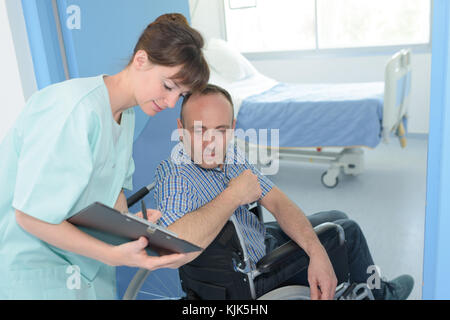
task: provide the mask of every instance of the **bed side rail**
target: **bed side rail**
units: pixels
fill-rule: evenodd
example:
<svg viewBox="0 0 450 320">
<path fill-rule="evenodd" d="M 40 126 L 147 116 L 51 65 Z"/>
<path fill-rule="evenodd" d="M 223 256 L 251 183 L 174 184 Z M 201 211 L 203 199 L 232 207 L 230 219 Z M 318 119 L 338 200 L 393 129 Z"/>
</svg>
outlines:
<svg viewBox="0 0 450 320">
<path fill-rule="evenodd" d="M 411 49 L 403 49 L 393 55 L 386 65 L 385 70 L 385 85 L 384 96 L 383 119 L 382 125 L 383 127 L 383 141 L 388 142 L 391 133 L 395 133 L 399 137 L 402 147 L 406 147 L 406 138 L 404 137 L 405 131 L 403 121 L 407 116 L 411 93 Z"/>
</svg>

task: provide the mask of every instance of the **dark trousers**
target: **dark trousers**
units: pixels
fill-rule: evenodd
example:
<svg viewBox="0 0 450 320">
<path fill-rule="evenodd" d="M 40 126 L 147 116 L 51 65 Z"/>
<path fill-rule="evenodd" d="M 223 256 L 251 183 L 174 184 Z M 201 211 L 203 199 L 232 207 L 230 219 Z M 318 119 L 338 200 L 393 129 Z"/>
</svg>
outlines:
<svg viewBox="0 0 450 320">
<path fill-rule="evenodd" d="M 345 213 L 338 211 L 326 211 L 307 216 L 313 227 L 325 222 L 332 222 L 340 225 L 343 227 L 347 244 L 348 265 L 350 274 L 350 282 L 361 283 L 365 283 L 371 274 L 367 273 L 368 267 L 374 265 L 366 240 L 360 228 L 357 223 L 349 219 Z M 276 274 L 256 278 L 255 283 L 257 294 L 259 296 L 274 288 L 286 285 L 309 285 L 307 279 L 307 268 L 289 278 L 284 275 Z M 266 249 L 267 253 L 278 247 L 291 239 L 282 231 L 277 222 L 270 222 L 266 224 Z"/>
</svg>

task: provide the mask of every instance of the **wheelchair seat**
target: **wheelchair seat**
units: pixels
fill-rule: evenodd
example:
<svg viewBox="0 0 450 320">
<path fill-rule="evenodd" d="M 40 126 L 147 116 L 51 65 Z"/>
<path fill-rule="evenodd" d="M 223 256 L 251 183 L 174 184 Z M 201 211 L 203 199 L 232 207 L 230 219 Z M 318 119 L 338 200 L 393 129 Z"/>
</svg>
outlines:
<svg viewBox="0 0 450 320">
<path fill-rule="evenodd" d="M 248 258 L 243 241 L 240 237 L 237 223 L 233 219 L 229 220 L 213 242 L 194 260 L 183 266 L 179 270 L 182 287 L 186 295 L 186 299 L 211 299 L 215 300 L 230 299 L 236 300 L 243 299 L 309 299 L 309 290 L 308 286 L 292 285 L 279 288 L 279 285 L 297 273 L 307 268 L 309 261 L 307 254 L 292 240 L 277 248 L 265 256 L 257 263 L 256 267 L 252 267 Z M 345 241 L 345 237 L 342 227 L 333 223 L 325 223 L 314 228 L 319 238 L 330 256 L 339 284 L 348 283 L 349 277 Z M 278 286 L 261 287 L 258 280 L 265 277 L 270 277 L 276 275 L 278 282 Z"/>
</svg>

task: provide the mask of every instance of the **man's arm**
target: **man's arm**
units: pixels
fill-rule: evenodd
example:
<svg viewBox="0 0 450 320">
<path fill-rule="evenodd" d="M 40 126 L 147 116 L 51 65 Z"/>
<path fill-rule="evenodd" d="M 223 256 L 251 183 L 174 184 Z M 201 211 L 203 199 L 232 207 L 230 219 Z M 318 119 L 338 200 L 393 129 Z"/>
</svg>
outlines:
<svg viewBox="0 0 450 320">
<path fill-rule="evenodd" d="M 326 252 L 319 240 L 309 221 L 301 209 L 294 203 L 277 187 L 273 187 L 259 203 L 273 214 L 284 232 L 306 252 L 310 258 L 310 264 L 308 270 L 308 280 L 310 284 L 311 292 L 311 299 L 317 298 L 330 299 L 334 297 L 334 293 L 337 283 L 333 268 Z M 320 292 L 317 288 L 320 287 Z"/>
<path fill-rule="evenodd" d="M 214 200 L 203 207 L 186 215 L 178 220 L 168 227 L 169 230 L 176 233 L 179 237 L 195 244 L 205 249 L 214 239 L 223 227 L 228 219 L 240 204 L 240 198 L 234 193 L 235 189 L 228 188 Z M 126 213 L 128 210 L 126 198 L 122 189 L 113 208 Z M 201 253 L 197 252 L 186 255 L 186 263 L 196 258 Z M 155 210 L 148 209 L 148 214 Z M 142 217 L 141 211 L 137 214 Z"/>
<path fill-rule="evenodd" d="M 169 230 L 174 232 L 182 238 L 199 246 L 205 248 L 211 243 L 223 227 L 233 212 L 237 209 L 240 204 L 239 198 L 234 195 L 231 189 L 226 189 L 218 196 L 213 200 L 202 207 L 194 211 L 188 213 L 167 227 Z"/>
<path fill-rule="evenodd" d="M 245 170 L 241 175 L 231 180 L 227 188 L 213 200 L 202 207 L 186 214 L 167 227 L 169 230 L 175 232 L 180 238 L 193 243 L 203 248 L 205 248 L 214 240 L 230 217 L 239 206 L 247 203 L 251 203 L 259 199 L 261 195 L 261 190 L 257 176 L 252 173 L 251 170 Z M 191 253 L 187 262 L 191 261 L 197 257 L 200 253 Z"/>
<path fill-rule="evenodd" d="M 294 203 L 278 188 L 275 185 L 266 195 L 263 199 L 260 200 L 261 205 L 273 214 L 283 231 L 300 246 L 302 247 L 309 256 L 319 247 L 322 247 L 320 242 L 309 221 L 301 209 Z"/>
</svg>

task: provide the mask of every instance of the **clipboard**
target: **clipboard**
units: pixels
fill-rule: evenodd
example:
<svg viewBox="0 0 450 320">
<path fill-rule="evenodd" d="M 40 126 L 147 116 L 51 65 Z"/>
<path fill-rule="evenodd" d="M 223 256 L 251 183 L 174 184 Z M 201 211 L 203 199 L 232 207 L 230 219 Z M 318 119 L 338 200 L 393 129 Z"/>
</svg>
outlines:
<svg viewBox="0 0 450 320">
<path fill-rule="evenodd" d="M 99 202 L 95 202 L 68 219 L 69 222 L 80 227 L 89 234 L 103 241 L 114 245 L 118 245 L 135 240 L 142 236 L 146 237 L 149 241 L 149 247 L 153 249 L 164 249 L 176 253 L 187 253 L 191 252 L 202 251 L 203 249 L 189 242 L 179 238 L 176 234 L 158 225 L 143 219 L 130 213 L 122 213 L 115 209 L 105 205 Z"/>
</svg>

